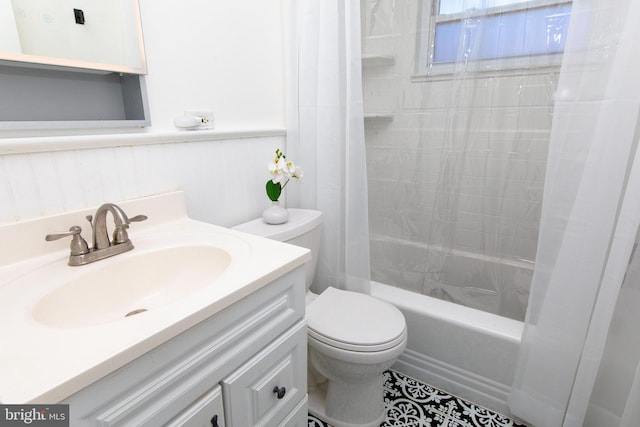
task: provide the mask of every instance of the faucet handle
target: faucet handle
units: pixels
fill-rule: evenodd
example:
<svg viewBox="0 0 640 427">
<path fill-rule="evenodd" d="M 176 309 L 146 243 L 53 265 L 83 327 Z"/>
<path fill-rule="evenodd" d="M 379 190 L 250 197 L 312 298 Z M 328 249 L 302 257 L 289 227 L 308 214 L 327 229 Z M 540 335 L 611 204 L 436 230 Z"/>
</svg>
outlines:
<svg viewBox="0 0 640 427">
<path fill-rule="evenodd" d="M 146 220 L 148 216 L 142 215 L 138 215 L 128 219 L 128 223 L 119 225 L 116 226 L 113 232 L 113 238 L 112 240 L 113 244 L 120 244 L 125 243 L 129 240 L 127 231 L 126 231 L 129 227 L 129 223 L 134 222 L 140 222 Z"/>
<path fill-rule="evenodd" d="M 82 238 L 81 233 L 82 229 L 78 226 L 71 226 L 67 232 L 64 232 L 49 234 L 45 236 L 45 241 L 54 241 L 65 237 L 72 236 L 72 239 L 70 245 L 70 249 L 71 255 L 82 255 L 88 253 L 89 249 L 86 241 Z"/>
<path fill-rule="evenodd" d="M 137 215 L 129 219 L 129 222 L 141 222 L 149 218 L 145 215 Z"/>
</svg>

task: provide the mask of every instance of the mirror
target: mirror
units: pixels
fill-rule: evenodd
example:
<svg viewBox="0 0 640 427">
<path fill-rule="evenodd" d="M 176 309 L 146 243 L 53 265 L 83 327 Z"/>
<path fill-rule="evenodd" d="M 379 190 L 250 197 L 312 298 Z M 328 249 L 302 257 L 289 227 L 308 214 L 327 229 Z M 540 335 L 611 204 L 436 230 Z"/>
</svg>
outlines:
<svg viewBox="0 0 640 427">
<path fill-rule="evenodd" d="M 18 62 L 23 66 L 27 63 L 49 65 L 134 74 L 147 74 L 138 0 L 1 0 L 0 5 L 0 61 L 6 64 Z"/>
</svg>

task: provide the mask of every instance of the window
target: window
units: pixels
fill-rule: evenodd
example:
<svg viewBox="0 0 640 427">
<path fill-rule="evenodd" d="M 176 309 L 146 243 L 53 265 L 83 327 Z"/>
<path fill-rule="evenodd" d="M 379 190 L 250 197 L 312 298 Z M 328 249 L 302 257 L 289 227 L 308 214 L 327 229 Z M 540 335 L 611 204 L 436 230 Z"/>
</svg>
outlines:
<svg viewBox="0 0 640 427">
<path fill-rule="evenodd" d="M 564 0 L 432 0 L 428 22 L 427 40 L 423 43 L 421 64 L 423 73 L 452 72 L 454 64 L 462 62 L 493 70 L 558 64 L 565 46 L 572 2 Z"/>
</svg>

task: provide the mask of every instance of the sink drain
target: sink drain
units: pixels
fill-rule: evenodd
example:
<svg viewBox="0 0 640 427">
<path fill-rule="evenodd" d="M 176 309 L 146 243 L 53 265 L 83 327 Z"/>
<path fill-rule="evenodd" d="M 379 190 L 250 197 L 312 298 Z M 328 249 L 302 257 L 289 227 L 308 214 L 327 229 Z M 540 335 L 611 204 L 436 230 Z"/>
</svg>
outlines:
<svg viewBox="0 0 640 427">
<path fill-rule="evenodd" d="M 146 309 L 143 308 L 139 309 L 133 310 L 129 312 L 124 316 L 127 317 L 132 316 L 140 313 L 145 312 L 148 310 Z"/>
</svg>

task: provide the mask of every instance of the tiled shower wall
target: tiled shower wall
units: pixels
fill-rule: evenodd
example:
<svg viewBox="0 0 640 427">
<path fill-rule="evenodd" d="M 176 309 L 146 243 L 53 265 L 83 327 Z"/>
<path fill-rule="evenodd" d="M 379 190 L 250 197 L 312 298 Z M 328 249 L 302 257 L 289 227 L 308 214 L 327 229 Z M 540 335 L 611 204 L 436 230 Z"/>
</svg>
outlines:
<svg viewBox="0 0 640 427">
<path fill-rule="evenodd" d="M 363 72 L 367 158 L 369 186 L 372 279 L 378 281 L 521 320 L 524 316 L 536 248 L 547 153 L 553 110 L 553 95 L 557 84 L 558 68 L 483 73 L 462 81 L 447 74 L 434 77 L 417 76 L 417 58 L 422 0 L 362 0 Z M 464 142 L 452 142 L 453 134 L 464 135 Z"/>
</svg>

